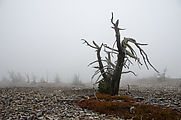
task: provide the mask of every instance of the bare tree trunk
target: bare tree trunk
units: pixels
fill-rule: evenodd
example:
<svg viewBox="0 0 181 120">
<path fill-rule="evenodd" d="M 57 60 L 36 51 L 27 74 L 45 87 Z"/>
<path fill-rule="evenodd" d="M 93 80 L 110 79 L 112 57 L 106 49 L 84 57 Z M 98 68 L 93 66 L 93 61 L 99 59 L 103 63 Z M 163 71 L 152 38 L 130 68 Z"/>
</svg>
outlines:
<svg viewBox="0 0 181 120">
<path fill-rule="evenodd" d="M 123 53 L 122 55 L 118 54 L 118 57 L 116 66 L 115 70 L 113 74 L 111 86 L 111 94 L 112 96 L 117 95 L 118 95 L 119 88 L 121 76 L 123 67 L 124 57 L 125 59 L 125 54 Z"/>
</svg>

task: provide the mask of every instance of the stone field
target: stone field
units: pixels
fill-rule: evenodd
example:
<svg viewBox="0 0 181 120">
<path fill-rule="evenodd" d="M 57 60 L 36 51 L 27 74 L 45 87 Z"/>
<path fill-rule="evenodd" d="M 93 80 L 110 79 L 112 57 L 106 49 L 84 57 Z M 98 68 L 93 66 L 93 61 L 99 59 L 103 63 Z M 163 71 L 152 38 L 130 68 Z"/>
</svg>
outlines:
<svg viewBox="0 0 181 120">
<path fill-rule="evenodd" d="M 60 120 L 98 120 L 102 119 L 106 120 L 123 120 L 117 116 L 106 115 L 97 113 L 90 110 L 83 109 L 77 106 L 76 102 L 80 101 L 80 100 L 88 98 L 88 96 L 92 95 L 96 92 L 92 88 L 66 87 L 68 88 L 58 87 L 8 87 L 4 88 L 0 88 L 0 119 L 3 120 Z M 138 87 L 131 84 L 129 91 L 126 86 L 120 89 L 120 93 L 139 99 L 141 103 L 156 105 L 165 108 L 172 108 L 177 111 L 181 113 L 181 93 L 179 89 L 175 87 L 166 88 L 164 87 L 159 87 L 155 88 L 151 87 Z"/>
</svg>

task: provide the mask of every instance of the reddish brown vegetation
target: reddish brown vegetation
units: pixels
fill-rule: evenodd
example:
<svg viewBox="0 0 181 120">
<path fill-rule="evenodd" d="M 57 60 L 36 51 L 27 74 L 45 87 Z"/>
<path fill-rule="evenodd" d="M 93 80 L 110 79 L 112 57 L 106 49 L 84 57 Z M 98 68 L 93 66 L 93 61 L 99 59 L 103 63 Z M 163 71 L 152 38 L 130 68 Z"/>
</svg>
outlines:
<svg viewBox="0 0 181 120">
<path fill-rule="evenodd" d="M 96 96 L 98 99 L 103 100 L 110 101 L 117 100 L 121 100 L 125 102 L 129 102 L 137 100 L 136 99 L 128 97 L 128 96 L 120 94 L 119 96 L 111 96 L 107 94 L 103 94 L 97 93 Z"/>
<path fill-rule="evenodd" d="M 157 106 L 143 104 L 137 103 L 135 99 L 129 97 L 124 95 L 117 96 L 113 96 L 101 94 L 97 94 L 96 97 L 99 99 L 97 100 L 89 99 L 78 102 L 78 105 L 83 108 L 92 110 L 100 113 L 116 115 L 120 116 L 120 117 L 128 119 L 129 118 L 134 118 L 134 120 L 141 120 L 139 119 L 148 120 L 152 120 L 153 117 L 154 119 L 155 120 L 177 120 L 181 119 L 181 113 L 179 113 L 175 111 L 172 109 L 164 109 L 160 108 Z M 130 113 L 130 108 L 133 107 L 134 105 L 134 112 L 132 113 Z M 116 100 L 122 100 L 122 102 L 118 101 Z"/>
</svg>

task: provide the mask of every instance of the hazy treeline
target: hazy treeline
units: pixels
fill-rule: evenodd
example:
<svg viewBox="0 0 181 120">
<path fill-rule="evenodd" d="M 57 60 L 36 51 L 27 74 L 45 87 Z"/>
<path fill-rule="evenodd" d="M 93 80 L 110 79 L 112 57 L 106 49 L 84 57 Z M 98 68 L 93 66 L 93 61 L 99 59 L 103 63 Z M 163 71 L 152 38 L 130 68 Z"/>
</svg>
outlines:
<svg viewBox="0 0 181 120">
<path fill-rule="evenodd" d="M 44 77 L 45 76 L 43 76 L 39 78 L 35 75 L 33 74 L 29 74 L 27 73 L 23 74 L 12 71 L 8 71 L 8 72 L 7 76 L 3 76 L 0 80 L 0 87 L 21 87 L 28 86 L 32 87 L 41 86 L 58 86 L 56 87 L 61 86 L 69 85 L 76 86 L 84 86 L 84 85 L 81 80 L 79 74 L 74 74 L 74 75 L 71 82 L 69 84 L 65 83 L 61 80 L 61 78 L 57 73 L 54 77 L 54 78 L 49 80 L 48 75 Z"/>
<path fill-rule="evenodd" d="M 81 79 L 79 74 L 74 74 L 69 82 L 70 83 L 65 83 L 65 80 L 61 79 L 61 75 L 60 77 L 59 74 L 55 74 L 53 78 L 49 78 L 48 75 L 40 77 L 37 76 L 33 74 L 28 73 L 24 73 L 24 74 L 12 71 L 8 71 L 6 76 L 4 76 L 1 78 L 0 79 L 0 87 L 37 87 L 41 86 L 54 87 L 65 87 L 63 86 L 72 87 L 80 86 L 83 87 L 89 87 L 93 85 L 90 83 L 83 83 Z M 137 79 L 125 78 L 122 80 L 121 81 L 121 87 L 125 87 L 129 84 L 130 85 L 135 85 L 144 87 L 149 86 L 156 87 L 165 86 L 169 87 L 174 86 L 181 87 L 181 78 L 176 78 L 178 79 L 171 78 L 166 75 L 165 72 L 164 72 L 157 75 L 155 75 L 148 77 L 140 79 L 140 78 Z"/>
</svg>

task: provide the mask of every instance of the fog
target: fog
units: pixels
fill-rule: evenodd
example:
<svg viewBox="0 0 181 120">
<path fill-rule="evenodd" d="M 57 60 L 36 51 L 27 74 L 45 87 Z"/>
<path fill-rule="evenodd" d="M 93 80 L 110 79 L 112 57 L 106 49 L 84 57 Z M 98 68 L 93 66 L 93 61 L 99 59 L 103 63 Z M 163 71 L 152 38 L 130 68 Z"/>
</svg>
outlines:
<svg viewBox="0 0 181 120">
<path fill-rule="evenodd" d="M 120 19 L 120 28 L 126 28 L 126 30 L 121 32 L 121 37 L 130 37 L 135 38 L 138 42 L 147 43 L 149 44 L 143 48 L 148 54 L 152 64 L 161 72 L 167 67 L 167 76 L 175 78 L 180 78 L 181 64 L 180 43 L 181 45 L 181 0 L 175 0 L 113 0 L 109 1 L 101 0 L 54 0 L 0 0 L 0 78 L 8 75 L 8 71 L 14 71 L 23 75 L 26 73 L 37 76 L 37 77 L 48 76 L 51 81 L 56 74 L 59 74 L 62 81 L 69 81 L 73 78 L 74 74 L 80 74 L 80 79 L 84 82 L 89 82 L 94 70 L 86 65 L 97 58 L 94 50 L 82 44 L 81 38 L 83 38 L 90 42 L 95 40 L 98 44 L 105 43 L 112 45 L 115 39 L 113 29 L 111 29 L 111 24 L 110 20 L 111 16 L 111 12 L 114 12 L 115 19 Z M 138 78 L 150 76 L 157 74 L 151 69 L 148 71 L 144 65 L 140 70 L 136 63 L 130 70 L 134 70 Z M 127 77 L 135 77 L 132 75 L 128 75 Z"/>
</svg>

